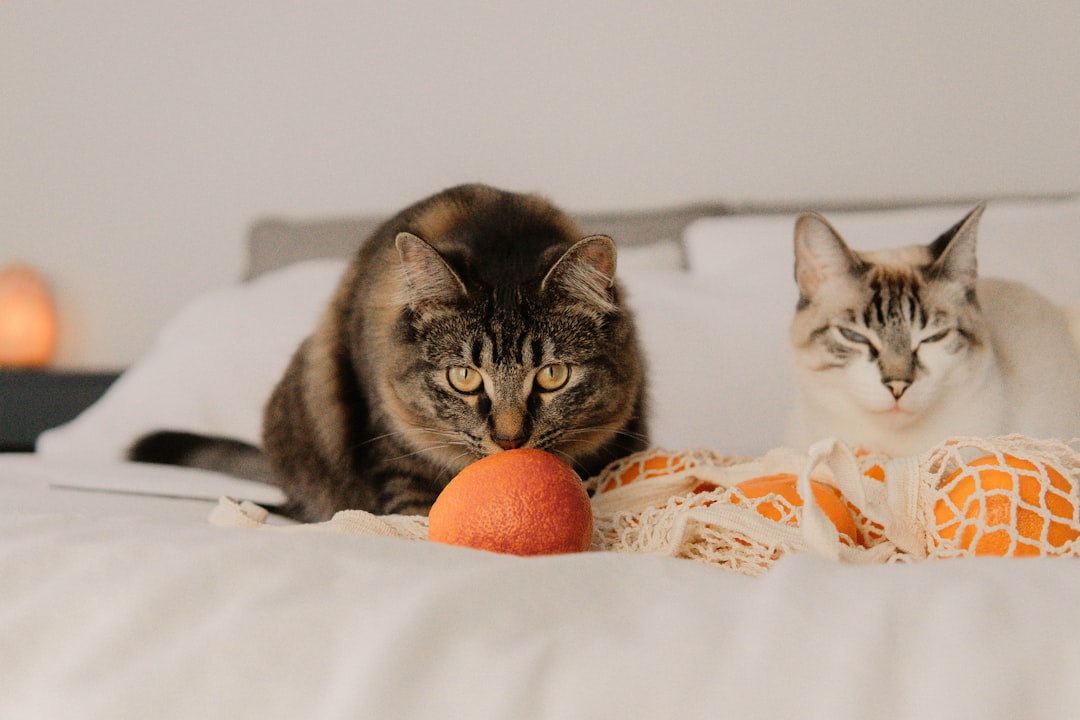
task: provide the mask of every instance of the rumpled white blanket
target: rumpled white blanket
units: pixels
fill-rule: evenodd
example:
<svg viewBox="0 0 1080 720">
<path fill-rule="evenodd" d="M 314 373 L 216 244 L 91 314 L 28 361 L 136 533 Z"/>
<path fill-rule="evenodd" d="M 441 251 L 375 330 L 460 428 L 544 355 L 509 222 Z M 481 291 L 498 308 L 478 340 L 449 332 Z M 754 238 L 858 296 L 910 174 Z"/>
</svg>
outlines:
<svg viewBox="0 0 1080 720">
<path fill-rule="evenodd" d="M 223 529 L 204 522 L 211 505 L 201 502 L 116 496 L 41 487 L 40 466 L 0 460 L 0 715 L 5 718 L 458 718 L 714 718 L 718 717 L 939 718 L 1069 718 L 1080 705 L 1080 632 L 1074 619 L 1080 603 L 1080 564 L 1070 560 L 968 560 L 882 566 L 848 566 L 803 553 L 785 556 L 762 578 L 745 577 L 684 559 L 599 552 L 540 558 L 516 558 L 423 542 L 312 532 L 257 532 Z"/>
</svg>

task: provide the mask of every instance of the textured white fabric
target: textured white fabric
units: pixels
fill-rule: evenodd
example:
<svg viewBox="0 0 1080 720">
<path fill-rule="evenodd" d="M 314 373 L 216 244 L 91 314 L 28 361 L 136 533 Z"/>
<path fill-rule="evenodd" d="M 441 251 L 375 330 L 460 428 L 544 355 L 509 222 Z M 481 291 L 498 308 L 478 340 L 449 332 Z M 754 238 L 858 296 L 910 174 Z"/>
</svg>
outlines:
<svg viewBox="0 0 1080 720">
<path fill-rule="evenodd" d="M 314 533 L 280 533 L 222 529 L 192 518 L 184 501 L 154 499 L 178 509 L 170 521 L 145 514 L 145 498 L 115 497 L 113 506 L 89 513 L 76 509 L 68 492 L 40 488 L 22 463 L 0 456 L 0 711 L 0 717 L 51 719 L 180 718 L 547 718 L 650 717 L 1008 718 L 1069 718 L 1080 704 L 1080 631 L 1073 619 L 1080 600 L 1080 564 L 1061 560 L 960 560 L 884 566 L 846 566 L 805 553 L 783 557 L 764 578 L 748 578 L 687 560 L 596 552 L 545 558 L 518 558 L 412 541 Z M 40 494 L 36 510 L 14 498 Z"/>
<path fill-rule="evenodd" d="M 793 307 L 780 296 L 761 292 L 748 301 L 745 293 L 712 279 L 683 272 L 630 273 L 625 279 L 628 303 L 634 311 L 646 358 L 649 381 L 650 434 L 654 445 L 675 448 L 708 447 L 730 454 L 759 455 L 781 445 L 793 390 L 787 332 Z"/>
<path fill-rule="evenodd" d="M 40 435 L 36 450 L 45 456 L 113 460 L 122 459 L 132 442 L 146 432 L 166 428 L 232 437 L 254 443 L 259 442 L 262 407 L 301 340 L 310 333 L 345 266 L 344 260 L 318 260 L 301 263 L 246 283 L 204 294 L 188 305 L 162 329 L 150 351 L 122 375 L 99 401 L 71 422 Z"/>
</svg>

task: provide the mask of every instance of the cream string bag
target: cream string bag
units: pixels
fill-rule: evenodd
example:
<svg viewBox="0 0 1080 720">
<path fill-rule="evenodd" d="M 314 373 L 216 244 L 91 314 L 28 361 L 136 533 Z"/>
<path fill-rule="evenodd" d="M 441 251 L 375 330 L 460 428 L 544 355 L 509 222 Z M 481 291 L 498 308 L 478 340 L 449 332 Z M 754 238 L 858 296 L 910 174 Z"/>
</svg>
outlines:
<svg viewBox="0 0 1080 720">
<path fill-rule="evenodd" d="M 1080 455 L 1071 445 L 1016 436 L 993 438 L 955 438 L 919 456 L 891 459 L 857 453 L 835 439 L 814 445 L 807 456 L 779 449 L 757 459 L 724 456 L 709 450 L 670 451 L 655 449 L 623 458 L 586 482 L 593 495 L 594 531 L 592 550 L 661 554 L 693 559 L 749 575 L 760 575 L 787 552 L 810 551 L 846 563 L 880 563 L 987 554 L 1079 555 L 1080 526 Z M 361 511 L 342 511 L 325 523 L 285 526 L 267 525 L 267 511 L 252 504 L 221 499 L 210 520 L 219 526 L 269 529 L 288 532 L 325 532 L 418 539 L 427 538 L 427 518 L 411 516 L 377 516 Z M 840 490 L 859 532 L 856 541 L 839 531 L 814 495 L 812 482 L 830 485 Z M 797 475 L 796 488 L 806 503 L 799 505 L 778 494 L 750 498 L 737 486 L 746 480 L 780 474 Z M 771 520 L 761 512 L 764 504 L 779 516 Z"/>
</svg>

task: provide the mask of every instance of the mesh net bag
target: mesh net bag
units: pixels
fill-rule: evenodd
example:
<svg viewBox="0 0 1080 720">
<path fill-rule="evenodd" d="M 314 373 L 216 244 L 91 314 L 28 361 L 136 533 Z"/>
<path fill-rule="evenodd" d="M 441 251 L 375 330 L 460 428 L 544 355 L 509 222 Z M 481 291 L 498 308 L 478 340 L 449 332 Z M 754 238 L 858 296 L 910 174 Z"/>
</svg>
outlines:
<svg viewBox="0 0 1080 720">
<path fill-rule="evenodd" d="M 796 518 L 796 508 L 787 498 L 772 497 L 774 516 L 770 521 L 755 512 L 753 501 L 739 493 L 734 486 L 745 477 L 791 469 L 793 459 L 774 455 L 761 462 L 725 456 L 703 449 L 674 452 L 660 448 L 621 459 L 587 483 L 593 493 L 594 531 L 593 550 L 664 554 L 717 564 L 745 574 L 760 575 L 784 553 L 803 548 L 800 537 L 791 526 Z"/>
<path fill-rule="evenodd" d="M 917 559 L 986 556 L 1080 556 L 1080 456 L 1074 444 L 1015 435 L 990 438 L 952 438 L 919 456 L 892 459 L 859 455 L 834 440 L 812 447 L 808 467 L 819 465 L 829 468 L 838 487 L 857 508 L 878 537 L 880 553 Z"/>
<path fill-rule="evenodd" d="M 918 456 L 890 458 L 853 449 L 835 440 L 820 441 L 805 455 L 778 449 L 760 458 L 726 456 L 707 449 L 672 451 L 659 448 L 625 457 L 585 483 L 592 494 L 594 529 L 592 550 L 660 554 L 691 559 L 743 574 L 762 575 L 787 552 L 811 551 L 847 563 L 883 563 L 989 555 L 1016 556 L 1080 556 L 1080 453 L 1073 444 L 1011 436 L 992 438 L 953 438 Z M 376 516 L 360 511 L 343 511 L 324 523 L 287 527 L 267 525 L 264 509 L 223 499 L 210 519 L 217 525 L 293 531 L 317 531 L 423 539 L 427 537 L 427 518 L 407 516 Z"/>
</svg>

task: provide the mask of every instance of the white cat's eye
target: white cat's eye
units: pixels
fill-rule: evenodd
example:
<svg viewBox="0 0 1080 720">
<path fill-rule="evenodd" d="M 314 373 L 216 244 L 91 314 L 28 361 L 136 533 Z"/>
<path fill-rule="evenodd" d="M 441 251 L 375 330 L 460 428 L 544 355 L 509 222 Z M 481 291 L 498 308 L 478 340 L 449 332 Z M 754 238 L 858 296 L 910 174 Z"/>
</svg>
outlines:
<svg viewBox="0 0 1080 720">
<path fill-rule="evenodd" d="M 867 337 L 848 328 L 836 326 L 837 328 L 843 338 L 853 343 L 871 345 L 870 341 Z"/>
<path fill-rule="evenodd" d="M 454 366 L 447 369 L 447 380 L 455 390 L 464 393 L 471 393 L 477 391 L 481 386 L 483 381 L 480 372 L 473 368 L 465 366 Z"/>
<path fill-rule="evenodd" d="M 570 376 L 570 369 L 568 365 L 561 363 L 552 363 L 541 368 L 536 375 L 536 383 L 542 390 L 549 391 L 557 390 L 564 386 L 568 381 Z"/>
<path fill-rule="evenodd" d="M 948 328 L 923 339 L 920 343 L 933 343 L 938 342 L 946 338 L 951 332 L 951 328 Z"/>
</svg>

